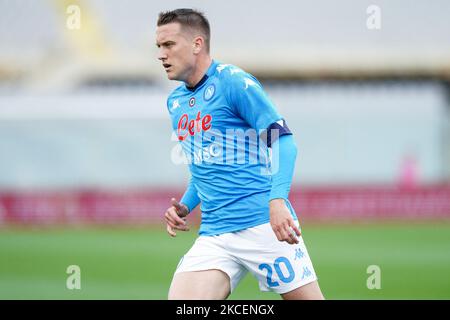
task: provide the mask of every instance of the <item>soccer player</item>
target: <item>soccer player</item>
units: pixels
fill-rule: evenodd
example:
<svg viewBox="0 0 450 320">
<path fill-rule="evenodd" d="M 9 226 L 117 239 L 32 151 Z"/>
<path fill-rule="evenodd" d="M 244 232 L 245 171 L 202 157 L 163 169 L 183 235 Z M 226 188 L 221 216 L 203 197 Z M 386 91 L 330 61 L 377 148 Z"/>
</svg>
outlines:
<svg viewBox="0 0 450 320">
<path fill-rule="evenodd" d="M 297 151 L 291 132 L 256 78 L 236 66 L 220 63 L 210 57 L 210 25 L 203 13 L 190 9 L 178 9 L 159 14 L 156 33 L 156 44 L 159 49 L 158 57 L 169 79 L 183 82 L 168 96 L 167 105 L 174 131 L 188 160 L 191 178 L 188 186 L 180 202 L 173 198 L 165 214 L 168 233 L 175 238 L 176 230 L 187 231 L 186 216 L 201 202 L 202 219 L 198 237 L 192 247 L 181 259 L 174 274 L 168 295 L 168 299 L 226 299 L 248 271 L 257 278 L 261 291 L 273 291 L 281 295 L 283 299 L 323 299 L 314 269 L 301 235 L 298 219 L 288 199 Z"/>
</svg>

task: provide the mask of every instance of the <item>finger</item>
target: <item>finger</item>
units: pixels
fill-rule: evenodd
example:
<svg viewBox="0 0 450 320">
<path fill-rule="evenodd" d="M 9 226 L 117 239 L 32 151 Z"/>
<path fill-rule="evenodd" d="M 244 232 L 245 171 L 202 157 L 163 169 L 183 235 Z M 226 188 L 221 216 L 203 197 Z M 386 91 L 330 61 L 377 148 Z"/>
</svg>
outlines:
<svg viewBox="0 0 450 320">
<path fill-rule="evenodd" d="M 288 243 L 292 244 L 298 244 L 299 242 L 299 241 L 293 230 L 291 228 L 291 232 L 289 233 L 289 237 L 291 241 L 291 242 Z"/>
<path fill-rule="evenodd" d="M 167 210 L 165 214 L 165 219 L 166 223 L 170 223 L 174 225 L 177 225 L 177 223 L 173 217 L 172 214 L 170 214 Z"/>
<path fill-rule="evenodd" d="M 286 230 L 282 228 L 281 230 L 280 228 L 279 234 L 280 232 L 281 239 L 278 240 L 283 241 L 285 241 L 289 243 L 291 242 L 289 241 L 293 241 L 290 238 L 289 234 Z"/>
<path fill-rule="evenodd" d="M 177 222 L 172 219 L 172 217 L 169 212 L 166 212 L 165 216 L 165 220 L 168 225 L 173 229 L 185 231 L 189 231 L 189 228 L 185 221 L 185 218 L 183 218 L 184 224 L 177 223 Z"/>
<path fill-rule="evenodd" d="M 184 231 L 188 231 L 190 230 L 189 226 L 185 225 L 181 225 L 177 224 L 171 220 L 170 219 L 166 219 L 166 222 L 172 229 Z"/>
<path fill-rule="evenodd" d="M 291 226 L 287 226 L 285 230 L 289 239 L 292 242 L 289 242 L 290 244 L 299 243 L 298 237 L 297 236 L 294 230 Z"/>
<path fill-rule="evenodd" d="M 297 228 L 292 220 L 290 220 L 287 229 L 289 236 L 292 241 L 291 245 L 292 244 L 296 244 L 299 243 L 299 239 L 298 238 L 300 235 L 298 228 Z"/>
<path fill-rule="evenodd" d="M 179 230 L 182 231 L 188 231 L 190 230 L 189 226 L 179 225 L 175 225 L 171 226 L 172 228 L 173 229 Z"/>
<path fill-rule="evenodd" d="M 179 216 L 175 208 L 173 207 L 172 207 L 167 210 L 168 216 L 169 216 L 171 220 L 173 220 L 175 224 L 179 224 L 186 225 L 186 221 Z"/>
<path fill-rule="evenodd" d="M 287 232 L 284 236 L 283 241 L 287 242 L 289 244 L 294 244 L 294 240 L 290 234 L 288 233 Z"/>
<path fill-rule="evenodd" d="M 177 229 L 177 225 L 169 221 L 166 222 L 169 227 L 170 225 L 170 227 L 172 230 Z"/>
<path fill-rule="evenodd" d="M 190 228 L 188 227 L 179 226 L 175 228 L 178 230 L 183 231 L 185 232 L 190 230 Z"/>
<path fill-rule="evenodd" d="M 288 225 L 284 225 L 280 231 L 282 237 L 282 241 L 286 241 L 287 243 L 292 244 L 296 243 L 297 240 Z"/>
<path fill-rule="evenodd" d="M 175 237 L 176 237 L 176 234 L 168 224 L 167 226 L 167 232 L 168 232 L 170 236 Z"/>
<path fill-rule="evenodd" d="M 297 236 L 299 237 L 301 236 L 301 232 L 294 222 L 292 221 L 291 220 L 290 226 Z"/>
</svg>

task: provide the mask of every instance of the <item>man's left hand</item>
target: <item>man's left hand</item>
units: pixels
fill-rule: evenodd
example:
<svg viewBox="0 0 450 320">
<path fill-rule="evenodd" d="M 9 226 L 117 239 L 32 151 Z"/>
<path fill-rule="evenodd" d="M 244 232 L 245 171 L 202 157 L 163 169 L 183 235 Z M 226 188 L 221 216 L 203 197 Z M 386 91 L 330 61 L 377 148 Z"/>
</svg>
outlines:
<svg viewBox="0 0 450 320">
<path fill-rule="evenodd" d="M 274 199 L 269 202 L 270 214 L 270 223 L 273 230 L 276 236 L 279 241 L 285 241 L 290 244 L 295 244 L 299 243 L 298 238 L 301 234 L 293 219 L 290 211 L 286 204 L 284 199 Z"/>
</svg>

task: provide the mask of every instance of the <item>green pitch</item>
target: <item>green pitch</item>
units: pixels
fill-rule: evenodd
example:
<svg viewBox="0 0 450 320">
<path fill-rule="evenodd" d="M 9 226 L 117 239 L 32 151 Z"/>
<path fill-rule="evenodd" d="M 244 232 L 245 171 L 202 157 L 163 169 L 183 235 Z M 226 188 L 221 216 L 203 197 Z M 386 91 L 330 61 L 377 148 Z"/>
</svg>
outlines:
<svg viewBox="0 0 450 320">
<path fill-rule="evenodd" d="M 0 299 L 165 299 L 172 274 L 181 256 L 192 244 L 196 236 L 196 230 L 178 234 L 177 238 L 169 238 L 161 228 L 150 227 L 97 228 L 41 229 L 14 228 L 0 229 Z M 450 299 L 450 222 L 423 223 L 409 224 L 315 225 L 303 224 L 303 235 L 317 272 L 324 295 L 329 299 Z M 235 299 L 279 299 L 279 295 L 259 292 L 256 280 L 250 274 L 243 281 L 230 298 Z M 81 290 L 67 290 L 66 285 L 66 270 L 69 265 L 78 265 L 81 269 Z M 369 275 L 366 270 L 371 264 L 381 267 L 381 289 L 369 290 L 366 285 Z"/>
</svg>

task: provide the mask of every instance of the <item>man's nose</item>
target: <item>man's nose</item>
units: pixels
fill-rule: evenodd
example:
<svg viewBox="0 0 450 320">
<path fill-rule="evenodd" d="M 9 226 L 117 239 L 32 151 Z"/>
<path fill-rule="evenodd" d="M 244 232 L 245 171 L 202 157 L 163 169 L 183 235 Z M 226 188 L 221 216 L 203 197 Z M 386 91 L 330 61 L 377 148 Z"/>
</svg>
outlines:
<svg viewBox="0 0 450 320">
<path fill-rule="evenodd" d="M 162 48 L 158 51 L 158 59 L 162 61 L 166 59 L 167 59 L 167 55 Z"/>
</svg>

